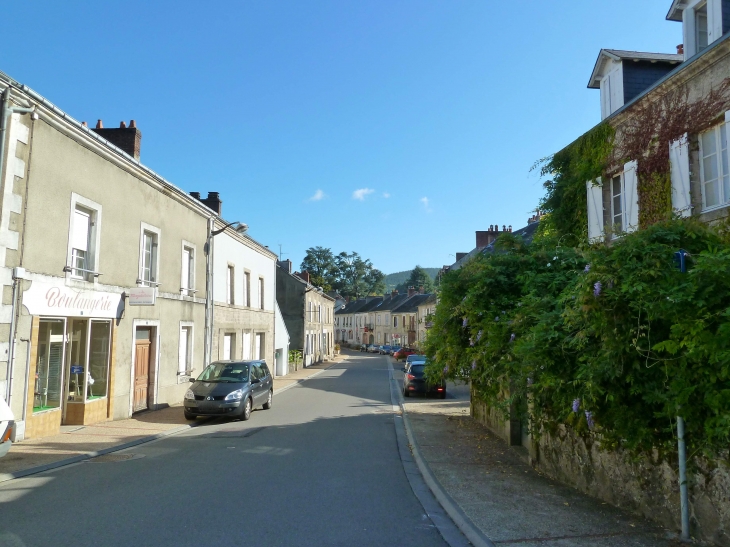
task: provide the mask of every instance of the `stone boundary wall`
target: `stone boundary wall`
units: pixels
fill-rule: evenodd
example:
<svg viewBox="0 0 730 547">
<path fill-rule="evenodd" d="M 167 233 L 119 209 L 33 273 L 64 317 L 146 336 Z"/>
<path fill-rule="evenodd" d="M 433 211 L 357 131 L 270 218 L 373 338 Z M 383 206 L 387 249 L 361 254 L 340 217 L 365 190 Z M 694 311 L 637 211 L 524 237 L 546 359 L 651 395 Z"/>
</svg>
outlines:
<svg viewBox="0 0 730 547">
<path fill-rule="evenodd" d="M 562 424 L 553 435 L 546 432 L 537 440 L 531 439 L 529 450 L 531 464 L 535 469 L 549 477 L 598 499 L 656 522 L 666 528 L 678 533 L 681 527 L 678 470 L 675 453 L 663 459 L 656 450 L 651 456 L 633 457 L 624 450 L 607 450 L 601 447 L 599 435 L 583 437 Z M 730 547 L 730 467 L 727 454 L 713 461 L 699 456 L 688 461 L 688 474 L 691 533 L 693 537 L 724 547 Z M 509 423 L 499 418 L 495 412 L 482 402 L 472 401 L 472 417 L 509 443 Z"/>
</svg>

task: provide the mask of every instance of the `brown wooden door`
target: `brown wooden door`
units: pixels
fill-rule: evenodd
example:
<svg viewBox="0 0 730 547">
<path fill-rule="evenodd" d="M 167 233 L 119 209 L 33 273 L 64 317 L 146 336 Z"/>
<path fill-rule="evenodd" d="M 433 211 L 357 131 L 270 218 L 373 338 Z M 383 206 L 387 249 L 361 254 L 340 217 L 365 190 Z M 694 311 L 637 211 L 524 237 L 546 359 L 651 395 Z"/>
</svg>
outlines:
<svg viewBox="0 0 730 547">
<path fill-rule="evenodd" d="M 133 412 L 148 409 L 148 392 L 149 380 L 150 358 L 150 348 L 151 344 L 150 340 L 136 340 L 135 347 L 135 372 L 134 393 Z"/>
</svg>

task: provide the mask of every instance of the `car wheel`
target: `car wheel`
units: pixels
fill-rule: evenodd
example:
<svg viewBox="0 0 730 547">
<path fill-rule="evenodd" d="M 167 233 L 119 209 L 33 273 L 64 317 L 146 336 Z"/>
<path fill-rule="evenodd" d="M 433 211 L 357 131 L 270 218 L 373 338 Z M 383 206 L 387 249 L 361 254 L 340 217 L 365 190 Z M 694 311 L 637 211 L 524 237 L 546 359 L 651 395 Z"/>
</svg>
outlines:
<svg viewBox="0 0 730 547">
<path fill-rule="evenodd" d="M 249 397 L 245 403 L 243 413 L 241 417 L 242 421 L 246 421 L 250 419 L 252 408 L 252 401 Z"/>
<path fill-rule="evenodd" d="M 195 414 L 190 413 L 186 411 L 184 411 L 184 417 L 186 420 L 193 421 L 197 418 L 197 415 Z"/>
<path fill-rule="evenodd" d="M 267 410 L 271 408 L 273 403 L 273 390 L 269 390 L 267 402 L 262 405 L 263 410 Z"/>
<path fill-rule="evenodd" d="M 445 390 L 439 393 L 439 398 L 444 399 L 446 398 L 446 394 Z"/>
</svg>

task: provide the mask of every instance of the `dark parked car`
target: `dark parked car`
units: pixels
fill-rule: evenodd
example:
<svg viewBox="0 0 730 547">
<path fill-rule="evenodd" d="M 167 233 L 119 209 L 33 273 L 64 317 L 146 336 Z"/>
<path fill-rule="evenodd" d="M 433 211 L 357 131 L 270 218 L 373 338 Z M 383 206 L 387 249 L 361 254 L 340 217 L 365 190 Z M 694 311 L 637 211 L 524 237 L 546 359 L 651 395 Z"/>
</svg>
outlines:
<svg viewBox="0 0 730 547">
<path fill-rule="evenodd" d="M 360 347 L 359 351 L 362 352 L 366 352 L 368 347 L 366 344 L 361 344 Z"/>
<path fill-rule="evenodd" d="M 390 345 L 384 345 L 380 347 L 380 349 L 379 353 L 382 354 L 389 354 L 391 347 Z"/>
<path fill-rule="evenodd" d="M 406 364 L 409 364 L 416 361 L 420 361 L 425 362 L 426 360 L 426 356 L 424 355 L 420 355 L 413 353 L 415 354 L 408 355 L 406 358 Z"/>
<path fill-rule="evenodd" d="M 193 420 L 198 416 L 209 416 L 213 415 L 237 417 L 243 420 L 249 420 L 252 410 L 260 406 L 264 409 L 270 409 L 273 401 L 273 379 L 265 361 L 219 361 L 210 364 L 197 379 L 191 379 L 193 384 L 184 396 L 184 414 L 186 419 Z"/>
<path fill-rule="evenodd" d="M 426 381 L 424 374 L 426 365 L 425 361 L 416 361 L 408 364 L 404 368 L 404 383 L 403 396 L 408 397 L 413 393 L 422 393 L 426 395 L 434 395 L 442 399 L 446 398 L 446 387 L 443 378 L 438 384 L 431 384 Z"/>
<path fill-rule="evenodd" d="M 369 345 L 368 348 L 368 352 L 373 353 L 379 353 L 380 349 L 380 346 L 378 345 Z"/>
</svg>

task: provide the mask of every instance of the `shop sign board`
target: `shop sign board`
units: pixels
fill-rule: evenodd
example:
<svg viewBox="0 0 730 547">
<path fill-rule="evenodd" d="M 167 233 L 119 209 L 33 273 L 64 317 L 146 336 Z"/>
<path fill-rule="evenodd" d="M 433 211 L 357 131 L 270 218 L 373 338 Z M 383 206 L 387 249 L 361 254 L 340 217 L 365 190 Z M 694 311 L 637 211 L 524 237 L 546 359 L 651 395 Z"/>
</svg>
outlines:
<svg viewBox="0 0 730 547">
<path fill-rule="evenodd" d="M 155 305 L 156 299 L 156 289 L 153 287 L 135 287 L 128 290 L 129 298 L 129 306 L 151 306 Z"/>
<path fill-rule="evenodd" d="M 42 315 L 71 317 L 120 318 L 124 307 L 123 294 L 83 289 L 66 286 L 63 281 L 49 282 L 34 280 L 28 290 L 23 293 L 23 304 L 31 315 Z"/>
<path fill-rule="evenodd" d="M 83 366 L 79 365 L 71 365 L 70 369 L 70 373 L 73 374 L 83 374 Z"/>
</svg>

